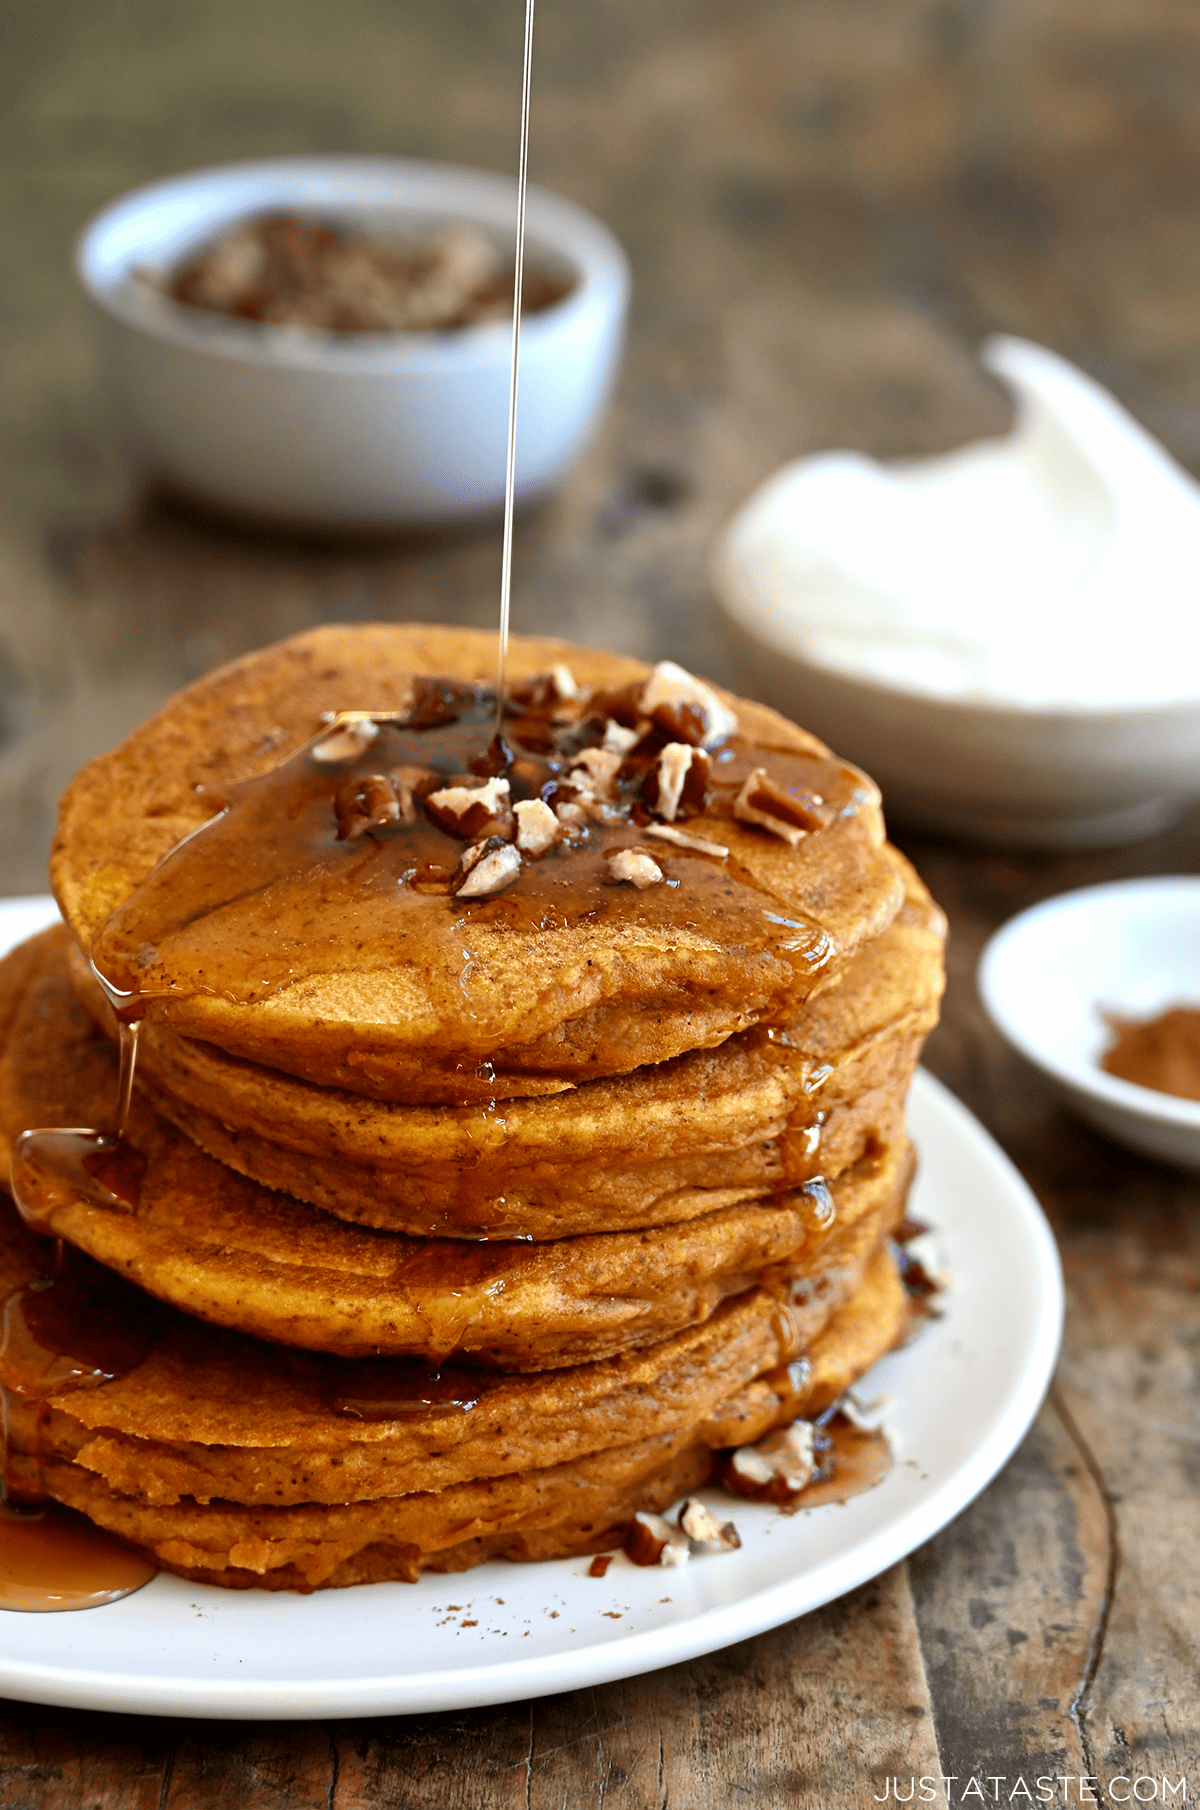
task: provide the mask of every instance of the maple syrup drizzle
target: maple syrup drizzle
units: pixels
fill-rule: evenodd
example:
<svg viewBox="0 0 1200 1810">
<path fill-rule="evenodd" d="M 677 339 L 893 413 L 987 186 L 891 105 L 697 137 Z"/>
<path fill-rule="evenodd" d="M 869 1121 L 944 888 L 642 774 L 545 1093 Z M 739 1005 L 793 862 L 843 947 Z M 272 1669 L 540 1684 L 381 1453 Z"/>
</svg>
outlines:
<svg viewBox="0 0 1200 1810">
<path fill-rule="evenodd" d="M 147 1159 L 126 1137 L 136 1065 L 138 1025 L 120 1025 L 120 1065 L 116 1122 L 111 1133 L 83 1127 L 64 1127 L 27 1130 L 15 1142 L 10 1185 L 19 1214 L 31 1231 L 42 1236 L 56 1237 L 56 1215 L 61 1208 L 79 1200 L 106 1210 L 136 1212 Z"/>
<path fill-rule="evenodd" d="M 526 0 L 523 57 L 517 209 L 514 267 L 514 295 L 507 440 L 495 726 L 496 736 L 502 734 L 506 686 L 506 664 L 509 632 L 515 492 L 516 437 L 525 239 L 525 223 L 535 0 Z"/>
</svg>

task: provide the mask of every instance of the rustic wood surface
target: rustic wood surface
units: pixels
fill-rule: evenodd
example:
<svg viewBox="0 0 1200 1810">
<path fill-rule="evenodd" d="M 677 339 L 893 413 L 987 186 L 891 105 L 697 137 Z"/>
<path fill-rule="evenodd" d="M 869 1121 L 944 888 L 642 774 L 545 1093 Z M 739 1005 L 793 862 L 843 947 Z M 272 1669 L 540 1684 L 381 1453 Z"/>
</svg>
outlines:
<svg viewBox="0 0 1200 1810">
<path fill-rule="evenodd" d="M 1054 344 L 1104 379 L 1192 469 L 1200 468 L 1200 338 L 1195 307 L 1200 220 L 1200 15 L 1168 0 L 540 0 L 533 175 L 603 213 L 630 247 L 638 289 L 624 381 L 602 436 L 560 494 L 519 526 L 515 621 L 732 676 L 705 585 L 710 537 L 748 489 L 784 458 L 832 444 L 888 455 L 933 451 L 1004 426 L 1009 405 L 970 357 L 980 334 L 1001 327 Z M 1200 1418 L 1200 1214 L 1195 1181 L 1113 1148 L 1070 1119 L 986 1025 L 972 986 L 978 952 L 992 928 L 1029 902 L 1098 878 L 1198 870 L 1196 822 L 1130 849 L 1058 856 L 976 851 L 897 833 L 951 915 L 951 988 L 927 1059 L 1013 1154 L 1048 1210 L 1062 1249 L 1070 1305 L 1063 1359 L 1051 1398 L 1014 1460 L 976 1503 L 907 1563 L 814 1615 L 731 1650 L 622 1685 L 468 1714 L 308 1727 L 174 1722 L 6 1705 L 0 1718 L 0 1805 L 17 1810 L 448 1810 L 454 1807 L 858 1806 L 926 1777 L 935 1802 L 1037 1802 L 1122 1801 L 1137 1778 L 1143 1802 L 1200 1795 Z M 141 493 L 121 450 L 66 259 L 71 237 L 94 207 L 136 181 L 205 161 L 281 150 L 394 150 L 512 168 L 520 7 L 510 0 L 5 0 L 0 6 L 0 320 L 5 356 L 0 513 L 0 892 L 40 891 L 55 796 L 75 765 L 119 736 L 176 685 L 228 655 L 323 619 L 495 619 L 497 533 L 326 546 L 247 534 Z"/>
</svg>

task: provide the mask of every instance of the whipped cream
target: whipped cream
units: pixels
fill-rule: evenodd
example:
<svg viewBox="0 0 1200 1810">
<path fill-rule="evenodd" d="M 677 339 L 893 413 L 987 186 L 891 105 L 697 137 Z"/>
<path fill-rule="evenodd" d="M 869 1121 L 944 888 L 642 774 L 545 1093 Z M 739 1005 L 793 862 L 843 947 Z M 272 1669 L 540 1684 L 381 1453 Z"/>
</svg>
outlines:
<svg viewBox="0 0 1200 1810">
<path fill-rule="evenodd" d="M 728 611 L 749 630 L 800 656 L 855 676 L 938 697 L 1034 707 L 1093 707 L 1159 703 L 1200 697 L 1200 487 L 1099 384 L 1042 346 L 997 336 L 983 346 L 980 361 L 1012 390 L 1018 415 L 1012 433 L 935 458 L 885 464 L 843 451 L 799 460 L 770 478 L 735 518 L 718 556 L 717 583 Z"/>
</svg>

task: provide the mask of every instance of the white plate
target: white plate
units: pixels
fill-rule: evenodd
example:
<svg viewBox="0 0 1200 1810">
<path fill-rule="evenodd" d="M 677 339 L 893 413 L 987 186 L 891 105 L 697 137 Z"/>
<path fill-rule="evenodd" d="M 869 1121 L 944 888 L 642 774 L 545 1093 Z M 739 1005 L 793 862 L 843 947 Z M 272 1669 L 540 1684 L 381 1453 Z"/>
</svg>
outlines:
<svg viewBox="0 0 1200 1810">
<path fill-rule="evenodd" d="M 991 938 L 979 965 L 979 991 L 988 1012 L 1007 1041 L 1057 1083 L 1070 1105 L 1095 1128 L 1135 1149 L 1200 1170 L 1200 1103 L 1146 1088 L 1106 1073 L 1098 1064 L 1113 1036 L 1106 1015 L 1146 1020 L 1175 1005 L 1200 1005 L 1200 876 L 1143 878 L 1088 887 L 1052 898 L 1012 919 Z"/>
<path fill-rule="evenodd" d="M 857 1389 L 861 1400 L 887 1395 L 883 1416 L 897 1459 L 880 1486 L 842 1505 L 827 1505 L 789 1517 L 761 1505 L 716 1498 L 736 1519 L 744 1543 L 739 1553 L 696 1559 L 682 1572 L 635 1568 L 619 1554 L 603 1581 L 586 1576 L 588 1559 L 519 1566 L 496 1561 L 464 1574 L 300 1596 L 207 1589 L 162 1574 L 137 1595 L 83 1614 L 0 1614 L 0 1696 L 72 1707 L 201 1717 L 310 1719 L 459 1709 L 596 1685 L 701 1655 L 801 1615 L 865 1581 L 936 1533 L 989 1482 L 1017 1446 L 1040 1404 L 1055 1362 L 1061 1330 L 1062 1282 L 1056 1247 L 1039 1207 L 1015 1169 L 965 1108 L 927 1074 L 917 1075 L 909 1118 L 922 1161 L 910 1211 L 937 1228 L 938 1257 L 951 1278 L 941 1319 L 930 1323 L 911 1346 L 882 1360 Z M 0 904 L 0 947 L 48 918 L 15 901 Z"/>
</svg>

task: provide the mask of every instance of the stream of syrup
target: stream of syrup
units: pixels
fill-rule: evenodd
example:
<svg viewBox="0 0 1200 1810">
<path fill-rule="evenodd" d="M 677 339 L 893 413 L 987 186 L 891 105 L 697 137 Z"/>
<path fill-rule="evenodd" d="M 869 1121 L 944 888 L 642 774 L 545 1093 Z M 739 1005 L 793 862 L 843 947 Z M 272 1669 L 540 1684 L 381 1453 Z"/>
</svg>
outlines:
<svg viewBox="0 0 1200 1810">
<path fill-rule="evenodd" d="M 514 273 L 514 303 L 512 331 L 506 463 L 495 724 L 497 737 L 502 733 L 506 691 L 506 668 L 510 614 L 512 558 L 515 500 L 516 438 L 525 242 L 525 225 L 535 0 L 526 0 L 523 55 L 521 112 Z"/>
</svg>

